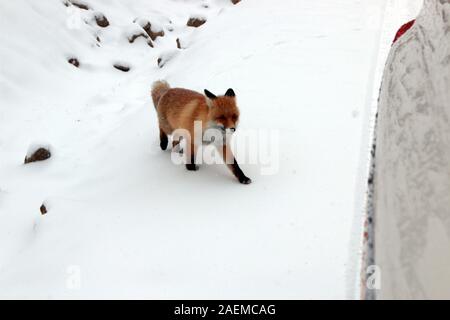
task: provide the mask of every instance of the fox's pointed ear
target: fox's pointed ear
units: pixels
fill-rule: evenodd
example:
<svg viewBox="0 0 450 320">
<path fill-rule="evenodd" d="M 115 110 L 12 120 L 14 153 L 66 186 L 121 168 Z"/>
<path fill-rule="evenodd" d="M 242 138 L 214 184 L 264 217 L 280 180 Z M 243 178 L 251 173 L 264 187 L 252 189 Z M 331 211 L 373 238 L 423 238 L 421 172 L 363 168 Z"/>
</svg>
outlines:
<svg viewBox="0 0 450 320">
<path fill-rule="evenodd" d="M 235 93 L 233 89 L 231 88 L 230 88 L 226 91 L 225 96 L 231 97 L 235 97 Z"/>
<path fill-rule="evenodd" d="M 206 89 L 205 88 L 204 92 L 207 98 L 208 97 L 210 99 L 215 99 L 218 97 L 212 93 Z"/>
</svg>

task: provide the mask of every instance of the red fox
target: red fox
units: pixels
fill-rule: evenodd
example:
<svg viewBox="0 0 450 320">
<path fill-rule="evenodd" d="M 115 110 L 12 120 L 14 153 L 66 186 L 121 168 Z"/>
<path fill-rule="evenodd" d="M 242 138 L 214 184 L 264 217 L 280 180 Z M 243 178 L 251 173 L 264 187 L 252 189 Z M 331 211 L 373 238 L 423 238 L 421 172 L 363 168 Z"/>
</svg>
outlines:
<svg viewBox="0 0 450 320">
<path fill-rule="evenodd" d="M 162 150 L 166 150 L 168 145 L 168 135 L 170 135 L 177 129 L 184 129 L 189 132 L 191 138 L 187 138 L 186 144 L 187 152 L 186 151 L 187 161 L 186 168 L 191 171 L 195 171 L 199 169 L 195 162 L 195 157 L 198 146 L 198 142 L 194 141 L 194 122 L 201 121 L 203 133 L 209 128 L 213 128 L 220 129 L 223 134 L 227 132 L 233 133 L 236 129 L 239 118 L 239 110 L 236 103 L 236 98 L 233 89 L 229 88 L 223 96 L 217 96 L 205 89 L 204 91 L 205 95 L 190 90 L 179 88 L 171 88 L 167 82 L 163 81 L 156 81 L 152 87 L 151 93 L 153 102 L 158 115 L 160 135 L 160 146 Z M 233 155 L 229 144 L 225 143 L 218 149 L 228 167 L 241 184 L 250 184 L 251 180 L 242 171 Z M 180 142 L 174 141 L 173 148 Z"/>
</svg>

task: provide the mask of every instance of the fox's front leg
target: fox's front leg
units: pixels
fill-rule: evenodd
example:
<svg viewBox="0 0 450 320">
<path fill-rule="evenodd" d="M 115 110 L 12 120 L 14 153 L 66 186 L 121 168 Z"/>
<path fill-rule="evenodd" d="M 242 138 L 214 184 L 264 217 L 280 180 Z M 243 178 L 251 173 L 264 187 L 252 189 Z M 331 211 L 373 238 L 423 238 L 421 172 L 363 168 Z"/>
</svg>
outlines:
<svg viewBox="0 0 450 320">
<path fill-rule="evenodd" d="M 225 143 L 222 147 L 222 156 L 224 161 L 227 165 L 230 170 L 233 174 L 239 181 L 240 183 L 245 184 L 249 184 L 252 182 L 251 179 L 246 176 L 245 175 L 239 166 L 233 154 L 229 145 Z"/>
</svg>

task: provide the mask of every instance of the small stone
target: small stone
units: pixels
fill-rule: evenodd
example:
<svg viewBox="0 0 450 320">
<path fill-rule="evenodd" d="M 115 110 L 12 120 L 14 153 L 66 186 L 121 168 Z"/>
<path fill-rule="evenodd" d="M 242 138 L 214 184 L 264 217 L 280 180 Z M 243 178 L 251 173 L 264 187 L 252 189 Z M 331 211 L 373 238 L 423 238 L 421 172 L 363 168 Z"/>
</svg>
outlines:
<svg viewBox="0 0 450 320">
<path fill-rule="evenodd" d="M 75 58 L 71 58 L 68 60 L 68 64 L 69 63 L 73 65 L 78 68 L 80 65 L 79 61 L 77 61 L 79 60 Z"/>
<path fill-rule="evenodd" d="M 154 41 L 155 41 L 157 37 L 163 37 L 165 34 L 163 30 L 158 31 L 156 32 L 152 30 L 151 24 L 152 23 L 148 22 L 143 26 L 142 27 L 148 35 Z"/>
<path fill-rule="evenodd" d="M 153 44 L 149 37 L 146 33 L 142 32 L 141 33 L 137 33 L 132 35 L 129 37 L 128 38 L 129 43 L 134 43 L 136 39 L 140 38 L 141 37 L 147 40 L 147 44 L 151 47 L 153 48 Z"/>
<path fill-rule="evenodd" d="M 112 66 L 117 69 L 124 72 L 128 72 L 130 69 L 130 67 L 125 65 L 119 64 L 115 64 Z"/>
<path fill-rule="evenodd" d="M 183 48 L 181 46 L 180 40 L 178 37 L 176 40 L 178 50 L 179 49 Z"/>
<path fill-rule="evenodd" d="M 77 0 L 70 0 L 70 3 L 74 6 L 84 10 L 88 10 L 90 9 L 88 5 Z"/>
<path fill-rule="evenodd" d="M 134 43 L 134 42 L 137 38 L 142 37 L 146 39 L 148 38 L 147 34 L 141 33 L 137 33 L 139 34 L 134 34 L 130 37 L 128 37 L 129 44 L 130 43 Z"/>
<path fill-rule="evenodd" d="M 103 14 L 99 13 L 95 15 L 95 18 L 97 25 L 103 28 L 105 28 L 109 26 L 109 22 L 107 18 Z"/>
<path fill-rule="evenodd" d="M 192 27 L 199 27 L 205 23 L 206 23 L 206 20 L 201 18 L 190 18 L 187 23 L 187 26 Z"/>
<path fill-rule="evenodd" d="M 51 152 L 48 150 L 42 147 L 40 148 L 39 148 L 30 156 L 26 156 L 24 162 L 26 164 L 39 161 L 43 161 L 49 159 L 51 156 Z"/>
<path fill-rule="evenodd" d="M 238 4 L 241 0 L 231 0 L 231 1 L 234 5 Z"/>
<path fill-rule="evenodd" d="M 46 204 L 42 204 L 40 208 L 41 215 L 44 215 L 48 213 L 47 209 L 45 205 Z"/>
<path fill-rule="evenodd" d="M 177 53 L 177 50 L 175 49 L 168 52 L 161 54 L 157 60 L 158 67 L 162 68 L 167 63 L 175 57 Z"/>
</svg>

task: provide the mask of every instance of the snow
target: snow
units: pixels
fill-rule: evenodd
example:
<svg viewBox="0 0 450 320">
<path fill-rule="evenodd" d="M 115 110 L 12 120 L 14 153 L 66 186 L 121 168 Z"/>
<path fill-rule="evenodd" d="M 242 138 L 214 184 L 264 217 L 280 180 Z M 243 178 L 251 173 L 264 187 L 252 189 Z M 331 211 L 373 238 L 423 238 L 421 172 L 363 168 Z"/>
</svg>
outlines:
<svg viewBox="0 0 450 320">
<path fill-rule="evenodd" d="M 146 0 L 85 0 L 93 10 L 86 11 L 54 1 L 16 0 L 0 4 L 0 40 L 0 153 L 0 297 L 5 298 L 273 298 L 355 298 L 359 294 L 355 276 L 359 265 L 362 211 L 358 204 L 366 174 L 361 154 L 369 144 L 363 133 L 371 114 L 368 110 L 377 55 L 386 2 L 347 0 L 295 1 L 243 0 L 236 6 L 224 0 L 152 1 L 151 7 Z M 163 78 L 173 85 L 201 91 L 206 88 L 218 95 L 233 87 L 241 110 L 240 127 L 235 136 L 236 144 L 245 146 L 244 140 L 253 134 L 257 163 L 241 163 L 242 170 L 254 181 L 250 186 L 239 185 L 224 166 L 203 164 L 198 172 L 188 172 L 170 161 L 170 154 L 159 149 L 157 120 L 150 96 L 151 83 Z M 153 49 L 140 39 L 131 45 L 127 39 L 137 19 L 147 19 L 164 30 L 166 36 L 155 39 Z M 34 140 L 51 143 L 55 157 L 29 166 L 22 164 L 27 148 Z M 99 28 L 92 19 L 93 11 L 104 13 L 111 25 L 106 28 Z M 189 17 L 199 15 L 207 17 L 207 23 L 198 28 L 185 27 Z M 132 66 L 126 74 L 112 67 L 118 61 Z M 51 204 L 47 214 L 41 216 L 39 209 L 43 202 Z M 244 148 L 237 149 L 237 160 L 247 159 Z M 75 56 L 80 62 L 79 69 L 66 61 Z M 159 57 L 169 57 L 162 69 L 156 64 Z M 177 37 L 185 49 L 176 50 Z"/>
</svg>

